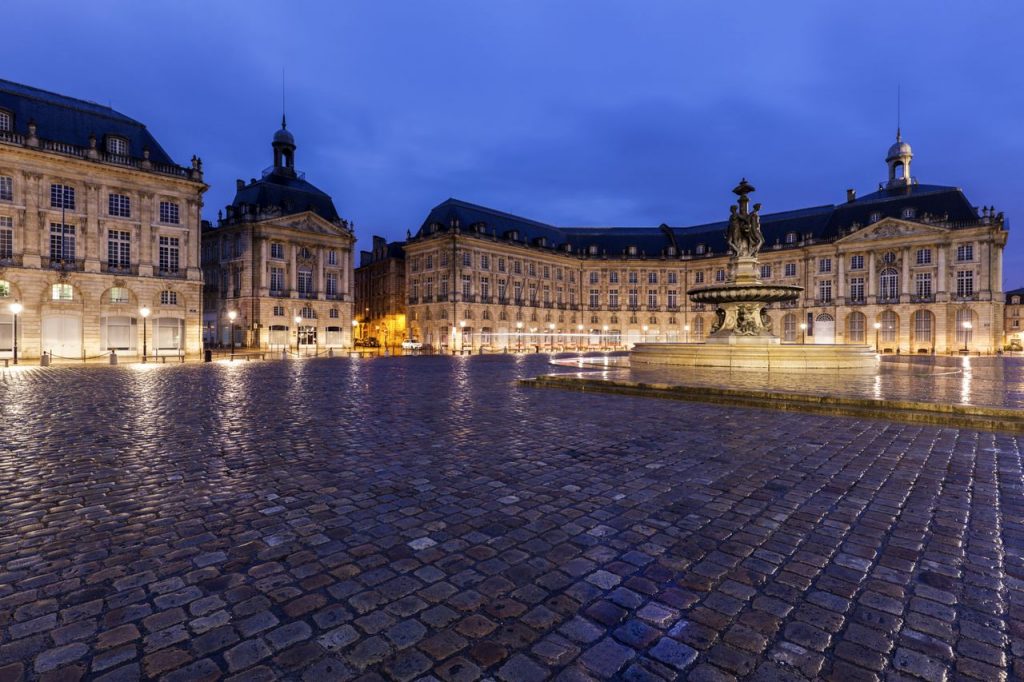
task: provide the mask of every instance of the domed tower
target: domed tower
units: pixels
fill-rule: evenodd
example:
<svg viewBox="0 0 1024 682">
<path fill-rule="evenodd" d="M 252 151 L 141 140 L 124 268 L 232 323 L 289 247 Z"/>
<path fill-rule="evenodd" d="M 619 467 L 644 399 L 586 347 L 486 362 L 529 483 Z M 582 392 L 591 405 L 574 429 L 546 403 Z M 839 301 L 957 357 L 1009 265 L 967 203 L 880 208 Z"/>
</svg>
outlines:
<svg viewBox="0 0 1024 682">
<path fill-rule="evenodd" d="M 294 155 L 296 146 L 293 135 L 286 129 L 286 120 L 284 115 L 282 115 L 282 128 L 274 133 L 272 145 L 274 152 L 274 172 L 291 175 L 295 175 L 294 162 Z"/>
<path fill-rule="evenodd" d="M 887 185 L 888 189 L 907 187 L 915 183 L 910 171 L 911 162 L 913 155 L 911 146 L 902 140 L 899 127 L 897 131 L 896 142 L 889 148 L 886 160 L 889 171 L 889 177 Z"/>
</svg>

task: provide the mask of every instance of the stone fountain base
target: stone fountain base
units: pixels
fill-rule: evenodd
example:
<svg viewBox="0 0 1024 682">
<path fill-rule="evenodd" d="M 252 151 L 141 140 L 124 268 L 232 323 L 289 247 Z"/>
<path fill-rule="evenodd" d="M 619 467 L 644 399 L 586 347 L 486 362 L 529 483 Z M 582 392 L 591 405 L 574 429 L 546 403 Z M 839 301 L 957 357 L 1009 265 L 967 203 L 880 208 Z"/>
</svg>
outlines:
<svg viewBox="0 0 1024 682">
<path fill-rule="evenodd" d="M 823 345 L 781 344 L 778 339 L 732 336 L 715 342 L 703 343 L 636 343 L 630 354 L 630 365 L 658 365 L 693 368 L 715 368 L 785 372 L 876 371 L 878 363 L 877 355 L 869 347 L 860 345 Z"/>
</svg>

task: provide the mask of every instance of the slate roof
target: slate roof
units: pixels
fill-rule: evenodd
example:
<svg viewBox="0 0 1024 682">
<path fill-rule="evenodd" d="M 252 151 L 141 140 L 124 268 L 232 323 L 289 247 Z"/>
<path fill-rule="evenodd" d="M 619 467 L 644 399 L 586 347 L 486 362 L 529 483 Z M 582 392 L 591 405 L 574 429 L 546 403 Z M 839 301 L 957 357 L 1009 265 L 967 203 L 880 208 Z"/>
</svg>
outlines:
<svg viewBox="0 0 1024 682">
<path fill-rule="evenodd" d="M 722 255 L 727 252 L 725 237 L 726 220 L 693 226 L 627 227 L 559 227 L 451 198 L 432 209 L 414 238 L 421 238 L 431 233 L 433 224 L 443 231 L 448 229 L 453 219 L 457 219 L 462 232 L 477 230 L 500 239 L 508 239 L 513 232 L 517 233 L 517 241 L 536 246 L 541 237 L 548 248 L 564 250 L 568 243 L 573 253 L 587 253 L 591 246 L 597 246 L 599 255 L 618 256 L 626 254 L 629 247 L 636 247 L 638 256 L 658 257 L 673 245 L 680 254 L 694 254 L 699 245 L 703 245 L 706 253 Z M 913 208 L 916 220 L 926 216 L 953 226 L 977 224 L 979 218 L 975 209 L 957 187 L 932 185 L 913 185 L 904 188 L 884 189 L 842 204 L 831 204 L 775 213 L 760 214 L 766 247 L 786 243 L 786 234 L 796 232 L 798 242 L 809 235 L 817 242 L 830 241 L 845 235 L 854 224 L 865 226 L 885 217 L 902 218 L 904 209 Z"/>
<path fill-rule="evenodd" d="M 276 168 L 261 178 L 238 189 L 231 205 L 239 209 L 246 204 L 254 206 L 263 211 L 270 209 L 279 210 L 282 216 L 310 211 L 331 222 L 339 222 L 341 219 L 330 196 L 301 177 L 285 172 L 284 169 Z"/>
<path fill-rule="evenodd" d="M 1011 296 L 1020 296 L 1023 301 L 1024 299 L 1024 287 L 1016 289 L 1005 292 L 1006 302 L 1009 303 Z"/>
<path fill-rule="evenodd" d="M 144 148 L 149 150 L 151 163 L 174 165 L 174 162 L 143 124 L 109 107 L 85 100 L 78 99 L 6 80 L 0 79 L 0 108 L 9 111 L 13 116 L 14 133 L 27 136 L 29 122 L 34 121 L 37 127 L 36 134 L 39 138 L 82 147 L 89 147 L 89 136 L 93 134 L 97 137 L 97 146 L 103 149 L 106 135 L 122 137 L 129 142 L 129 157 L 142 158 Z"/>
</svg>

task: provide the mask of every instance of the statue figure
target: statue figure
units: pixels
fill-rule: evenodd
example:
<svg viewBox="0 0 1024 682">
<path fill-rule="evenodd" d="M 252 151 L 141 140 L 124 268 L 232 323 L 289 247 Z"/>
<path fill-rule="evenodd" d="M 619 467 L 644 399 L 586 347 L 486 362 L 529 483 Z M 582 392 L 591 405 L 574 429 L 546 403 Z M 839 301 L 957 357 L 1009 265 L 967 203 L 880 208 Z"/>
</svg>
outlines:
<svg viewBox="0 0 1024 682">
<path fill-rule="evenodd" d="M 749 199 L 746 195 L 756 190 L 744 178 L 733 191 L 739 196 L 738 205 L 730 206 L 730 216 L 726 233 L 727 242 L 731 252 L 737 257 L 755 257 L 764 243 L 764 239 L 760 226 L 759 216 L 760 204 L 755 204 L 752 211 L 748 211 Z"/>
</svg>

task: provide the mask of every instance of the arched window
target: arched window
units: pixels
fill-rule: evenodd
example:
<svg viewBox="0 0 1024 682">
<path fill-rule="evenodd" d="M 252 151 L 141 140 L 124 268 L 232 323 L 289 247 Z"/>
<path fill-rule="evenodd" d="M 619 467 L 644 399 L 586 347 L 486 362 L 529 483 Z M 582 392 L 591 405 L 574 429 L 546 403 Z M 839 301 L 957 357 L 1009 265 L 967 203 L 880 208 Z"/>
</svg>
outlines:
<svg viewBox="0 0 1024 682">
<path fill-rule="evenodd" d="M 311 307 L 307 306 L 302 308 L 300 312 L 300 316 L 304 319 L 317 319 L 316 311 Z"/>
<path fill-rule="evenodd" d="M 13 132 L 13 116 L 11 112 L 0 108 L 0 132 Z"/>
<path fill-rule="evenodd" d="M 913 318 L 914 340 L 915 344 L 930 343 L 932 340 L 933 316 L 931 312 L 927 310 L 919 310 L 914 313 Z"/>
<path fill-rule="evenodd" d="M 0 298 L 5 298 L 11 296 L 11 286 L 9 282 L 5 280 L 0 280 Z"/>
<path fill-rule="evenodd" d="M 880 274 L 880 297 L 885 300 L 890 300 L 897 299 L 899 294 L 899 276 L 896 268 L 886 268 Z"/>
<path fill-rule="evenodd" d="M 904 178 L 905 170 L 903 162 L 897 162 L 894 166 L 894 172 L 895 178 L 900 179 Z"/>
<path fill-rule="evenodd" d="M 790 313 L 783 316 L 783 341 L 789 343 L 795 343 L 797 336 L 797 319 L 795 314 Z"/>
<path fill-rule="evenodd" d="M 704 319 L 698 315 L 693 321 L 693 334 L 694 340 L 698 342 L 703 341 L 704 337 Z"/>
<path fill-rule="evenodd" d="M 863 313 L 857 312 L 852 312 L 847 319 L 847 340 L 851 343 L 865 343 L 866 339 L 866 317 Z"/>
<path fill-rule="evenodd" d="M 880 340 L 883 342 L 894 342 L 898 339 L 899 325 L 899 319 L 897 314 L 891 310 L 887 310 L 882 312 L 879 320 L 881 324 L 880 333 Z"/>
<path fill-rule="evenodd" d="M 956 341 L 960 346 L 964 346 L 970 343 L 973 338 L 973 329 L 975 325 L 974 312 L 967 308 L 962 308 L 957 310 L 956 315 Z"/>
</svg>

